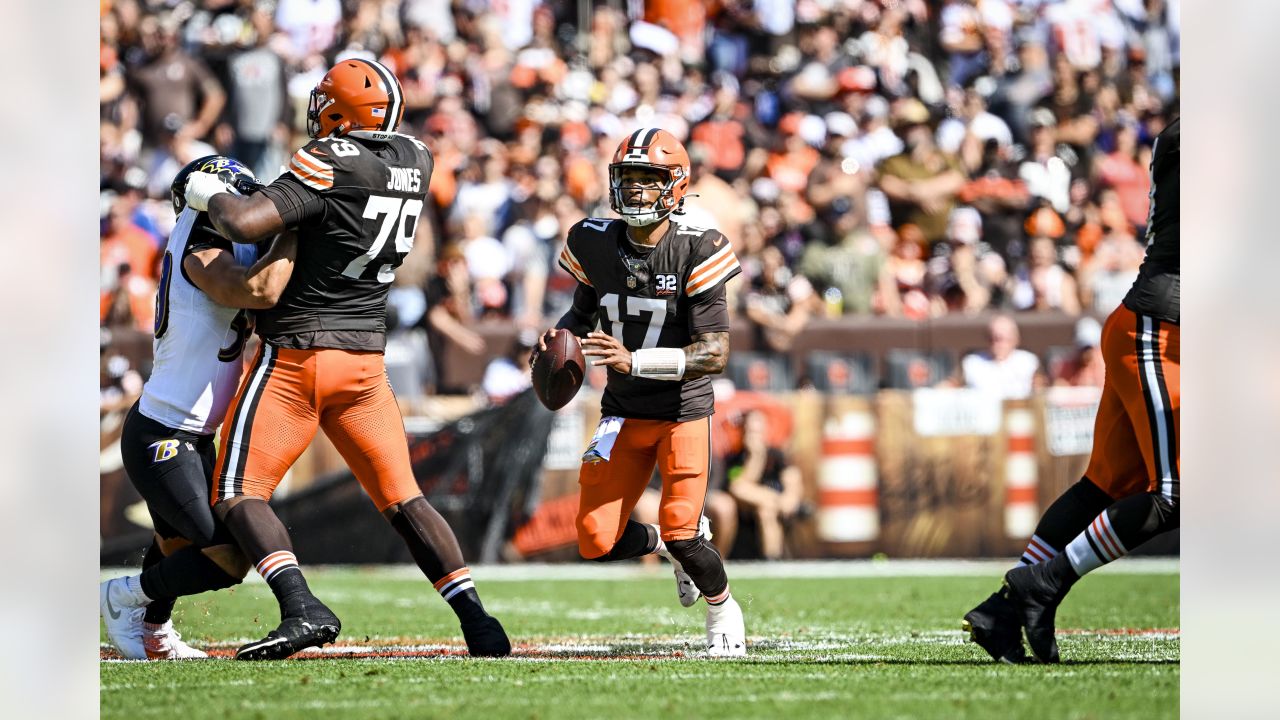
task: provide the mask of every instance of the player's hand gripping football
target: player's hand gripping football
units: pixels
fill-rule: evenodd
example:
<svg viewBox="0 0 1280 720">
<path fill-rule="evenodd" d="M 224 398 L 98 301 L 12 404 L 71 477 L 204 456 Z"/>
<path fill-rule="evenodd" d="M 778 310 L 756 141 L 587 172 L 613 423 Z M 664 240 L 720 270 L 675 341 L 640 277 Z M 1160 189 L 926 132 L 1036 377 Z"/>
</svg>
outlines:
<svg viewBox="0 0 1280 720">
<path fill-rule="evenodd" d="M 599 357 L 590 364 L 594 366 L 607 366 L 622 374 L 630 374 L 632 367 L 631 352 L 624 347 L 620 341 L 608 334 L 596 331 L 592 331 L 582 340 L 583 356 Z"/>
</svg>

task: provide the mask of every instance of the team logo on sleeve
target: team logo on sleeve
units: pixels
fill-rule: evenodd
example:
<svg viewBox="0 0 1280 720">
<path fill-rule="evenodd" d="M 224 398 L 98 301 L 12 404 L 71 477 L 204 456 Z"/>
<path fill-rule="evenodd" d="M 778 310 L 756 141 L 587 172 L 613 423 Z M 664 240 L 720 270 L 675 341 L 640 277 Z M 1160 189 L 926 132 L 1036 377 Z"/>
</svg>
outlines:
<svg viewBox="0 0 1280 720">
<path fill-rule="evenodd" d="M 177 439 L 165 439 L 151 444 L 147 447 L 153 452 L 153 463 L 159 463 L 171 459 L 176 456 L 178 452 L 179 442 Z"/>
</svg>

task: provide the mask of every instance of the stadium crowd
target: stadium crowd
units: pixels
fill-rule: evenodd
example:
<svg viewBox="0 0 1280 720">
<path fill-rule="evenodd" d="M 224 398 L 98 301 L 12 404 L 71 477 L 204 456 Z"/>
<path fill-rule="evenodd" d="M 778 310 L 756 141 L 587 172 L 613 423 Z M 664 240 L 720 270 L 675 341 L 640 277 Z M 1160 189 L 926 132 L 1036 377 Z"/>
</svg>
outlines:
<svg viewBox="0 0 1280 720">
<path fill-rule="evenodd" d="M 639 126 L 661 125 L 686 143 L 694 165 L 685 223 L 719 227 L 731 240 L 745 271 L 731 298 L 732 311 L 781 352 L 813 316 L 876 315 L 923 320 L 950 313 L 1041 311 L 1104 316 L 1130 286 L 1143 255 L 1151 140 L 1178 112 L 1179 0 L 580 0 L 100 0 L 102 344 L 104 404 L 130 394 L 146 371 L 119 344 L 151 333 L 161 245 L 174 221 L 167 192 L 173 175 L 189 160 L 216 152 L 237 156 L 269 182 L 303 140 L 310 88 L 335 60 L 352 56 L 381 60 L 395 71 L 407 96 L 402 131 L 424 139 L 435 156 L 431 198 L 412 253 L 395 277 L 390 321 L 437 359 L 445 342 L 487 361 L 476 323 L 490 320 L 541 329 L 568 307 L 574 280 L 554 263 L 567 228 L 585 216 L 610 216 L 606 166 L 619 139 Z"/>
</svg>

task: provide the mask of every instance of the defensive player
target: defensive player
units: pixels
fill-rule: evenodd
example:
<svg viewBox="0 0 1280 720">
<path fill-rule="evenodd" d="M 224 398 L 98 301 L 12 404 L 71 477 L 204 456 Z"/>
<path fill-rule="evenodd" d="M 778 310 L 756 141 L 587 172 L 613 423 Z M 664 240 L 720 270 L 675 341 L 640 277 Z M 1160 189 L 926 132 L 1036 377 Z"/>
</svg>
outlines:
<svg viewBox="0 0 1280 720">
<path fill-rule="evenodd" d="M 682 605 L 691 606 L 699 596 L 706 597 L 708 653 L 713 656 L 742 656 L 746 652 L 742 610 L 732 596 L 721 556 L 708 541 L 703 516 L 710 462 L 710 417 L 714 410 L 710 376 L 723 371 L 729 352 L 725 283 L 741 272 L 731 245 L 719 231 L 682 225 L 677 218 L 689 185 L 690 161 L 684 146 L 666 130 L 647 128 L 634 132 L 619 145 L 609 167 L 611 204 L 622 220 L 587 218 L 572 227 L 558 262 L 578 280 L 571 308 L 540 341 L 540 348 L 561 329 L 583 338 L 584 354 L 608 369 L 601 424 L 582 464 L 580 504 L 577 520 L 580 554 L 587 559 L 613 561 L 659 552 L 675 563 Z M 657 462 L 663 480 L 658 527 L 628 520 Z"/>
<path fill-rule="evenodd" d="M 1179 224 L 1180 118 L 1158 135 L 1153 146 L 1146 257 L 1132 288 L 1104 325 L 1101 347 L 1107 369 L 1094 431 L 1094 444 L 1085 476 L 1047 509 L 1018 566 L 1006 573 L 1004 587 L 965 616 L 965 629 L 995 659 L 1015 662 L 1026 658 L 1020 638 L 1022 628 L 1035 657 L 1044 662 L 1058 662 L 1059 653 L 1054 635 L 1056 609 L 1075 582 L 1089 572 L 1120 557 L 1155 536 L 1179 526 L 1180 464 L 1180 251 Z"/>
<path fill-rule="evenodd" d="M 304 648 L 334 641 L 340 630 L 340 620 L 312 594 L 294 556 L 289 534 L 267 503 L 285 473 L 322 427 L 378 508 L 405 541 L 417 564 L 458 616 L 471 655 L 505 656 L 511 647 L 503 627 L 482 606 L 452 530 L 421 494 L 411 469 L 403 422 L 384 367 L 386 301 L 394 272 L 411 249 L 434 165 L 424 143 L 396 131 L 403 113 L 403 93 L 394 75 L 379 63 L 351 58 L 331 67 L 312 92 L 307 119 L 311 141 L 292 156 L 287 172 L 254 196 L 239 197 L 214 176 L 195 172 L 187 184 L 187 200 L 194 208 L 207 208 L 216 227 L 235 242 L 254 242 L 289 228 L 298 231 L 297 267 L 278 304 L 258 316 L 258 331 L 264 342 L 255 363 L 245 377 L 222 430 L 214 508 L 276 596 L 282 623 L 265 638 L 239 648 L 237 659 L 282 659 Z"/>
<path fill-rule="evenodd" d="M 275 303 L 291 275 L 295 246 L 292 236 L 280 236 L 260 260 L 255 245 L 233 245 L 214 230 L 206 214 L 186 206 L 183 189 L 190 172 L 213 172 L 242 191 L 260 187 L 249 170 L 234 159 L 211 155 L 188 164 L 174 180 L 173 204 L 178 218 L 163 255 L 155 318 L 152 372 L 123 426 L 121 444 L 124 465 L 132 483 L 147 504 L 156 534 L 140 575 L 106 581 L 100 587 L 100 604 L 109 639 L 127 659 L 165 659 L 202 657 L 206 654 L 185 644 L 169 618 L 175 598 L 239 584 L 249 566 L 222 524 L 215 519 L 209 503 L 215 452 L 213 433 L 222 421 L 242 371 L 241 352 L 253 324 L 247 309 L 265 309 Z"/>
</svg>

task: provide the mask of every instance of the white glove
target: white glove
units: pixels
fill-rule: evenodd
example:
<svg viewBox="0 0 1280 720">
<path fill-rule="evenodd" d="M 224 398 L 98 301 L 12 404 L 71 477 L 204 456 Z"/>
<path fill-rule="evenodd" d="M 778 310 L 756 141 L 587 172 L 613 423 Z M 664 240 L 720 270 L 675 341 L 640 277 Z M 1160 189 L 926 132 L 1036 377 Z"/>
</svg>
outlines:
<svg viewBox="0 0 1280 720">
<path fill-rule="evenodd" d="M 203 212 L 208 210 L 208 203 L 213 196 L 220 193 L 228 192 L 228 188 L 223 180 L 215 174 L 200 172 L 192 172 L 189 177 L 185 189 L 185 196 L 188 206 L 198 211 Z"/>
</svg>

